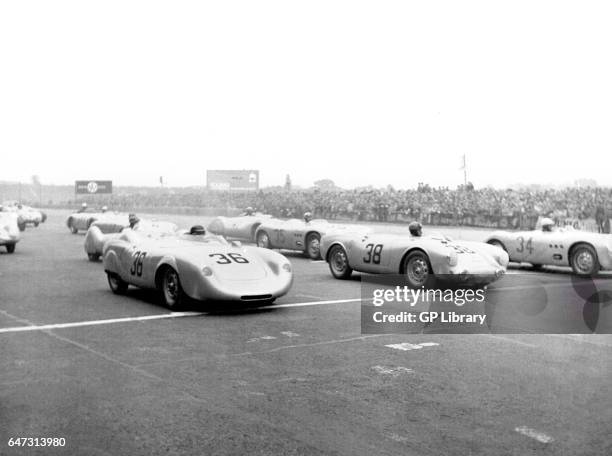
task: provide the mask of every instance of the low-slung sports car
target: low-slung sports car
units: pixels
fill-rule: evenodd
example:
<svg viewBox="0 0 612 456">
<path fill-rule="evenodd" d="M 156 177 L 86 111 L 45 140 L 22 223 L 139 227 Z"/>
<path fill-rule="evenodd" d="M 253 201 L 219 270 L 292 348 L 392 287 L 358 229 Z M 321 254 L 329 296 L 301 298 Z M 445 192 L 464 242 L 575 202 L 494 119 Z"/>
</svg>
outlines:
<svg viewBox="0 0 612 456">
<path fill-rule="evenodd" d="M 12 212 L 0 212 L 0 245 L 4 245 L 8 253 L 12 253 L 15 251 L 15 247 L 20 238 L 20 230 L 18 224 L 18 217 L 16 213 Z"/>
<path fill-rule="evenodd" d="M 165 306 L 174 310 L 190 299 L 201 301 L 210 300 L 269 303 L 288 292 L 292 284 L 293 276 L 291 264 L 284 256 L 272 251 L 255 247 L 244 247 L 235 242 L 231 243 L 218 236 L 182 234 L 178 236 L 150 238 L 128 229 L 124 231 L 118 239 L 110 240 L 105 244 L 103 261 L 110 288 L 116 294 L 124 293 L 129 285 L 160 290 Z"/>
<path fill-rule="evenodd" d="M 110 232 L 118 226 L 128 226 L 128 214 L 113 212 L 84 211 L 82 212 L 76 212 L 67 217 L 66 223 L 71 232 L 75 235 L 79 231 L 86 231 L 95 222 L 101 222 L 98 226 L 104 233 L 108 230 L 104 227 L 109 225 L 108 232 Z"/>
<path fill-rule="evenodd" d="M 345 227 L 328 223 L 325 219 L 316 219 L 306 222 L 305 220 L 295 219 L 283 220 L 271 218 L 262 222 L 257 229 L 255 233 L 256 242 L 259 247 L 275 249 L 283 249 L 301 251 L 311 259 L 320 259 L 320 242 L 321 238 L 324 234 L 341 231 L 345 229 Z"/>
<path fill-rule="evenodd" d="M 255 233 L 259 225 L 264 221 L 272 217 L 270 215 L 259 213 L 254 213 L 251 215 L 245 215 L 234 217 L 227 217 L 221 216 L 214 219 L 210 222 L 207 228 L 210 233 L 223 236 L 230 239 L 234 239 L 251 242 L 255 242 Z"/>
<path fill-rule="evenodd" d="M 20 231 L 25 231 L 27 225 L 33 225 L 37 228 L 40 223 L 45 223 L 47 216 L 43 211 L 15 202 L 2 203 L 2 210 L 6 212 L 15 212 L 18 216 L 18 226 Z"/>
<path fill-rule="evenodd" d="M 504 276 L 509 259 L 507 253 L 497 247 L 482 242 L 452 241 L 442 236 L 417 236 L 398 234 L 359 233 L 347 232 L 323 236 L 321 243 L 321 255 L 328 262 L 331 273 L 336 279 L 348 279 L 354 271 L 377 274 L 398 274 L 404 276 L 409 286 L 416 288 L 433 286 L 437 280 L 468 286 L 484 286 Z"/>
<path fill-rule="evenodd" d="M 486 242 L 500 247 L 508 253 L 510 261 L 531 263 L 536 270 L 543 265 L 570 266 L 575 274 L 583 276 L 594 276 L 601 270 L 612 270 L 612 235 L 594 233 L 568 228 L 553 228 L 549 231 L 542 229 L 515 232 L 497 231 L 490 235 Z"/>
<path fill-rule="evenodd" d="M 102 254 L 104 245 L 108 240 L 119 238 L 122 230 L 128 227 L 124 224 L 122 225 L 108 221 L 97 221 L 92 223 L 86 234 L 84 244 L 84 249 L 90 261 L 98 261 Z M 140 220 L 136 229 L 136 231 L 144 236 L 151 237 L 177 234 L 178 230 L 177 225 L 171 222 L 155 221 Z"/>
</svg>

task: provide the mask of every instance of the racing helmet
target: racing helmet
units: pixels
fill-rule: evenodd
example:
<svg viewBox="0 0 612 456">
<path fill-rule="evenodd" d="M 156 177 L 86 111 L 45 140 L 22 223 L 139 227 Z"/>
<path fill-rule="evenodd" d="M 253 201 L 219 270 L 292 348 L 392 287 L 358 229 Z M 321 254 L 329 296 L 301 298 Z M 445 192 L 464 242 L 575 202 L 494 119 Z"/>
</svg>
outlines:
<svg viewBox="0 0 612 456">
<path fill-rule="evenodd" d="M 83 209 L 87 208 L 87 206 L 88 206 L 86 202 L 83 202 L 81 206 Z"/>
<path fill-rule="evenodd" d="M 108 210 L 107 206 L 103 206 L 101 209 L 101 210 L 103 213 L 107 211 Z"/>
<path fill-rule="evenodd" d="M 132 226 L 140 221 L 140 220 L 134 213 L 130 213 L 128 217 L 128 218 L 130 225 L 131 226 Z"/>
<path fill-rule="evenodd" d="M 304 219 L 306 223 L 310 222 L 312 219 L 312 213 L 310 212 L 305 212 L 303 216 Z"/>
<path fill-rule="evenodd" d="M 205 228 L 201 225 L 195 225 L 191 227 L 189 233 L 191 235 L 204 235 L 207 233 L 206 232 Z"/>
<path fill-rule="evenodd" d="M 417 221 L 414 221 L 409 224 L 408 228 L 411 234 L 412 235 L 418 237 L 422 236 L 422 227 L 421 223 Z"/>
<path fill-rule="evenodd" d="M 542 231 L 552 231 L 552 229 L 555 225 L 555 222 L 550 218 L 546 217 L 541 220 L 541 227 Z"/>
<path fill-rule="evenodd" d="M 254 209 L 250 206 L 245 209 L 246 216 L 247 215 L 253 215 L 254 211 Z"/>
</svg>

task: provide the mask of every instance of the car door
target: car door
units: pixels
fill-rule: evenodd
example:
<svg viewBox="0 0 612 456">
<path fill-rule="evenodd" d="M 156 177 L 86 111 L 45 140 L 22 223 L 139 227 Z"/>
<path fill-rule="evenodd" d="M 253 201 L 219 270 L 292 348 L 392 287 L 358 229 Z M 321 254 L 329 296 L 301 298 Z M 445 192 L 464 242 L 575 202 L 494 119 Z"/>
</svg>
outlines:
<svg viewBox="0 0 612 456">
<path fill-rule="evenodd" d="M 350 252 L 348 252 L 349 258 L 349 264 L 356 270 L 376 273 L 385 272 L 389 267 L 391 256 L 392 240 L 389 236 L 381 235 L 366 234 L 355 240 Z"/>
<path fill-rule="evenodd" d="M 533 232 L 530 241 L 529 248 L 526 248 L 524 254 L 524 261 L 534 264 L 561 264 L 568 260 L 563 258 L 565 234 L 561 231 L 542 231 L 538 230 Z"/>
</svg>

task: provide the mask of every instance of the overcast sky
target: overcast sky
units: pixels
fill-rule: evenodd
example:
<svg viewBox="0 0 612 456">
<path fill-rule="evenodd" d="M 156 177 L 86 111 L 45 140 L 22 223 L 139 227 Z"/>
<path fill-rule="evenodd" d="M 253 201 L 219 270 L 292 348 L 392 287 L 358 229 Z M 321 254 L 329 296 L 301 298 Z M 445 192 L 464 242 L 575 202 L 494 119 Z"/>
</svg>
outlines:
<svg viewBox="0 0 612 456">
<path fill-rule="evenodd" d="M 612 6 L 611 2 L 519 1 L 261 1 L 75 1 L 3 1 L 0 7 L 0 179 L 29 181 L 34 173 L 45 183 L 72 183 L 76 179 L 112 179 L 116 185 L 156 185 L 161 174 L 168 185 L 204 185 L 206 169 L 260 169 L 262 185 L 282 185 L 288 173 L 296 185 L 311 185 L 315 179 L 330 178 L 345 188 L 363 185 L 413 187 L 419 181 L 452 186 L 462 183 L 461 156 L 467 154 L 469 179 L 477 186 L 518 183 L 570 183 L 579 178 L 594 178 L 601 184 L 612 186 Z"/>
</svg>

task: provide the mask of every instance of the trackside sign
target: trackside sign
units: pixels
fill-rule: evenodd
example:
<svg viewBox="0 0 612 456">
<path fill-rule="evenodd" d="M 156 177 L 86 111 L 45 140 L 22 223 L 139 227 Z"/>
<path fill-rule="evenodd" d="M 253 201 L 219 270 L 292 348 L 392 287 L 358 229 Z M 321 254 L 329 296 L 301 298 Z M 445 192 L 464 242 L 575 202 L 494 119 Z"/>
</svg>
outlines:
<svg viewBox="0 0 612 456">
<path fill-rule="evenodd" d="M 210 190 L 259 190 L 259 170 L 207 170 L 207 188 Z"/>
<path fill-rule="evenodd" d="M 75 194 L 112 194 L 112 181 L 108 180 L 76 180 L 75 183 Z"/>
</svg>

